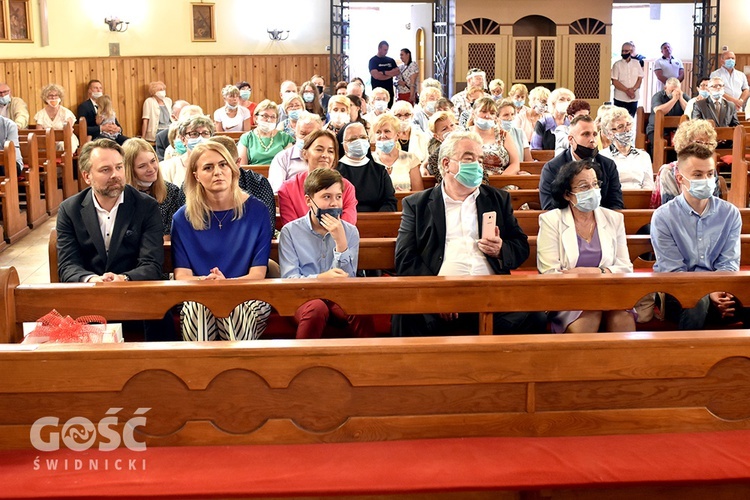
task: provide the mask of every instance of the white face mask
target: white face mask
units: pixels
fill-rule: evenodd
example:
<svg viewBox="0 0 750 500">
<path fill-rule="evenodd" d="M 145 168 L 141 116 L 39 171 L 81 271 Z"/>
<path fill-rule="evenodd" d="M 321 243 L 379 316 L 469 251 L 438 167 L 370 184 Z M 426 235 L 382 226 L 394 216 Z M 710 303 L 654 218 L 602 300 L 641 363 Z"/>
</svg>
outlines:
<svg viewBox="0 0 750 500">
<path fill-rule="evenodd" d="M 101 92 L 93 92 L 91 96 L 94 99 L 99 99 L 104 94 Z"/>
<path fill-rule="evenodd" d="M 260 131 L 265 133 L 269 133 L 275 129 L 276 125 L 273 123 L 269 122 L 259 121 L 257 125 L 257 127 Z"/>
<path fill-rule="evenodd" d="M 164 90 L 159 90 L 161 91 L 157 91 L 154 95 L 160 99 L 162 99 L 166 98 L 166 91 Z"/>
<path fill-rule="evenodd" d="M 349 123 L 351 121 L 351 117 L 349 113 L 345 112 L 330 112 L 330 122 L 337 126 L 342 126 Z"/>
</svg>

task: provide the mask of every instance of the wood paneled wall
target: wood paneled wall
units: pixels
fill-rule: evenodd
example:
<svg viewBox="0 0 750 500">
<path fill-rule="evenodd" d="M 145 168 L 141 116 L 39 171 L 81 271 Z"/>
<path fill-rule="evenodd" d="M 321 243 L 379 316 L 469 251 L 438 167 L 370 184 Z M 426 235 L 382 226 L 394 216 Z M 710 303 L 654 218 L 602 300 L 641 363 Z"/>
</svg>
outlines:
<svg viewBox="0 0 750 500">
<path fill-rule="evenodd" d="M 86 84 L 91 79 L 102 80 L 106 93 L 113 97 L 118 118 L 128 136 L 139 135 L 143 100 L 148 98 L 148 82 L 160 80 L 166 83 L 168 96 L 174 100 L 181 99 L 200 105 L 207 114 L 213 115 L 213 111 L 224 104 L 220 93 L 222 86 L 246 79 L 253 87 L 252 101 L 258 102 L 265 98 L 279 101 L 279 84 L 287 78 L 301 84 L 315 74 L 328 75 L 329 61 L 327 54 L 307 55 L 197 56 L 127 57 L 59 59 L 0 60 L 0 80 L 9 83 L 13 95 L 21 97 L 28 103 L 32 117 L 41 107 L 40 90 L 50 82 L 62 85 L 66 92 L 63 104 L 75 113 L 79 103 L 87 98 Z"/>
</svg>

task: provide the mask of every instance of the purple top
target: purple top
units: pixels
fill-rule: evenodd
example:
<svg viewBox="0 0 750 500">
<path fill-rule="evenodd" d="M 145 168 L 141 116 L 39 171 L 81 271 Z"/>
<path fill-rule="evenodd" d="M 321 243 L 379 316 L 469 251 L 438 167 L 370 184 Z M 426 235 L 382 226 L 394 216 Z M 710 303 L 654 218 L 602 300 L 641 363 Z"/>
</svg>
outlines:
<svg viewBox="0 0 750 500">
<path fill-rule="evenodd" d="M 599 267 L 602 256 L 601 246 L 597 228 L 595 226 L 591 241 L 589 242 L 577 235 L 579 250 L 579 256 L 575 267 Z"/>
</svg>

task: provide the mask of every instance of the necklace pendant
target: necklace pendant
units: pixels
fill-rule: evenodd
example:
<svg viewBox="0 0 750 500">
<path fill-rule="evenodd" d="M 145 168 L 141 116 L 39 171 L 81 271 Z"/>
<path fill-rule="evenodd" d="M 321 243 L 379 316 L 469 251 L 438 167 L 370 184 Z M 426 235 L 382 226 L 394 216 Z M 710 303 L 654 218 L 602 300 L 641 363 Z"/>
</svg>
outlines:
<svg viewBox="0 0 750 500">
<path fill-rule="evenodd" d="M 220 230 L 222 229 L 222 224 L 220 221 L 218 225 Z"/>
</svg>

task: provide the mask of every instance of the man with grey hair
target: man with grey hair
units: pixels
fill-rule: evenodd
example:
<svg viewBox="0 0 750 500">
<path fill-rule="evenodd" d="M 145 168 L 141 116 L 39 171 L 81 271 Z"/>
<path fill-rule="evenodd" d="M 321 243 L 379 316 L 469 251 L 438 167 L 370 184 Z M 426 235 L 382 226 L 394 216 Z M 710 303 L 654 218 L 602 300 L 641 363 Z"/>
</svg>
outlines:
<svg viewBox="0 0 750 500">
<path fill-rule="evenodd" d="M 268 179 L 274 194 L 278 192 L 283 182 L 289 179 L 300 172 L 307 171 L 308 167 L 305 161 L 301 158 L 300 153 L 306 137 L 315 130 L 322 130 L 324 124 L 319 115 L 311 113 L 305 111 L 301 113 L 296 123 L 295 132 L 296 142 L 293 147 L 289 147 L 276 154 L 271 163 L 269 169 Z"/>
<path fill-rule="evenodd" d="M 734 103 L 725 98 L 725 84 L 721 77 L 716 76 L 712 76 L 708 86 L 709 98 L 695 102 L 692 114 L 692 119 L 698 119 L 713 120 L 715 127 L 733 127 L 739 124 L 737 113 L 737 109 Z"/>
<path fill-rule="evenodd" d="M 169 133 L 169 128 L 160 131 L 156 134 L 155 141 L 155 150 L 159 161 L 164 160 L 165 150 L 170 146 L 168 137 Z M 173 124 L 179 120 L 182 109 L 189 105 L 189 102 L 182 100 L 178 100 L 173 103 L 171 114 L 173 120 Z M 201 109 L 200 114 L 203 114 Z"/>
<path fill-rule="evenodd" d="M 474 132 L 457 132 L 452 133 L 441 145 L 438 163 L 443 179 L 441 184 L 403 199 L 402 218 L 396 244 L 395 264 L 398 276 L 449 276 L 510 274 L 510 270 L 519 267 L 529 256 L 528 240 L 514 216 L 509 193 L 483 184 L 482 139 Z M 395 315 L 392 323 L 394 336 L 412 336 L 449 334 L 459 331 L 478 331 L 478 314 L 451 313 L 436 315 Z M 495 333 L 543 333 L 546 329 L 546 319 L 543 313 L 514 312 L 510 313 L 495 313 L 493 322 Z M 480 234 L 485 216 L 494 214 L 494 233 Z"/>
<path fill-rule="evenodd" d="M 80 173 L 88 188 L 64 201 L 60 206 L 57 221 L 58 274 L 61 282 L 100 282 L 150 280 L 160 279 L 163 261 L 163 227 L 157 201 L 125 183 L 125 178 L 122 148 L 114 141 L 102 138 L 90 142 L 83 146 L 79 156 Z"/>
<path fill-rule="evenodd" d="M 29 112 L 27 104 L 19 97 L 12 96 L 11 89 L 8 84 L 4 82 L 0 82 L 0 116 L 6 117 L 15 123 L 19 129 L 27 128 L 29 121 Z"/>
<path fill-rule="evenodd" d="M 622 59 L 614 62 L 611 72 L 611 81 L 614 87 L 614 105 L 620 107 L 627 109 L 630 115 L 634 117 L 637 111 L 639 96 L 639 91 L 643 77 L 645 76 L 643 68 L 638 60 L 632 57 L 632 53 L 634 48 L 632 42 L 627 42 L 622 45 L 621 55 Z"/>
<path fill-rule="evenodd" d="M 686 108 L 687 104 L 682 91 L 680 81 L 674 77 L 669 77 L 666 81 L 663 89 L 657 92 L 652 96 L 651 105 L 652 112 L 650 113 L 649 120 L 646 131 L 650 144 L 653 144 L 654 137 L 653 137 L 655 126 L 655 116 L 657 111 L 663 111 L 666 116 L 681 116 Z"/>
<path fill-rule="evenodd" d="M 287 99 L 294 95 L 298 94 L 298 89 L 296 83 L 290 80 L 286 80 L 281 83 L 280 88 L 280 99 L 279 104 L 286 102 Z M 278 119 L 277 123 L 281 123 L 288 118 L 283 106 L 279 105 L 278 112 Z"/>
</svg>

